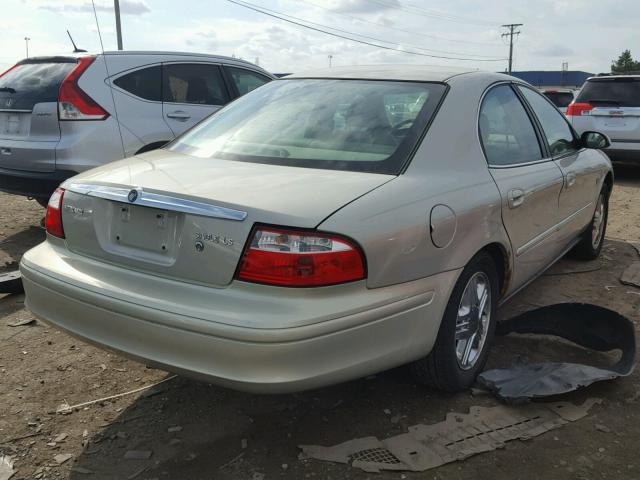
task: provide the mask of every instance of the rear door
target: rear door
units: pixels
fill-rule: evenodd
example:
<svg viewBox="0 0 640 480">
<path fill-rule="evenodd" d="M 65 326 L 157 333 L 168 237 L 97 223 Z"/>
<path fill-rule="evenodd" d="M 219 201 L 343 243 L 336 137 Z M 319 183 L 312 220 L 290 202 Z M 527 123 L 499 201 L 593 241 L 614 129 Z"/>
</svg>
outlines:
<svg viewBox="0 0 640 480">
<path fill-rule="evenodd" d="M 141 147 L 170 141 L 174 138 L 174 134 L 163 118 L 162 93 L 162 65 L 159 63 L 154 65 L 147 65 L 121 73 L 114 77 L 113 82 L 114 87 L 113 94 L 119 116 L 120 123 L 139 139 L 140 143 L 134 146 L 136 151 L 127 151 L 126 155 L 132 155 Z"/>
<path fill-rule="evenodd" d="M 590 79 L 584 86 L 575 102 L 592 105 L 592 109 L 572 118 L 574 125 L 579 132 L 590 130 L 602 132 L 608 135 L 614 143 L 625 143 L 640 144 L 640 77 L 634 76 L 627 77 L 601 77 Z"/>
<path fill-rule="evenodd" d="M 530 88 L 518 85 L 519 90 L 534 113 L 542 130 L 548 152 L 563 173 L 563 185 L 559 200 L 559 241 L 568 242 L 577 236 L 590 220 L 593 213 L 593 203 L 597 195 L 597 189 L 601 175 L 599 154 L 582 148 L 578 138 L 574 133 L 565 117 L 545 98 L 537 92 Z"/>
<path fill-rule="evenodd" d="M 19 63 L 0 77 L 0 168 L 42 172 L 50 172 L 55 170 L 55 148 L 60 138 L 60 130 L 58 121 L 57 104 L 59 88 L 66 75 L 71 72 L 76 65 L 76 58 L 52 57 L 44 59 L 25 60 Z"/>
<path fill-rule="evenodd" d="M 217 64 L 189 62 L 191 63 L 163 63 L 163 113 L 165 121 L 175 135 L 180 134 L 207 116 L 213 113 L 229 102 L 230 98 L 230 92 L 223 78 L 221 66 Z"/>
<path fill-rule="evenodd" d="M 490 172 L 500 192 L 502 200 L 502 217 L 515 254 L 513 281 L 513 288 L 518 288 L 547 266 L 561 251 L 557 242 L 558 200 L 563 182 L 562 173 L 556 164 L 546 156 L 537 132 L 527 111 L 510 85 L 505 83 L 497 85 L 487 92 L 480 107 L 479 126 L 480 136 Z"/>
</svg>

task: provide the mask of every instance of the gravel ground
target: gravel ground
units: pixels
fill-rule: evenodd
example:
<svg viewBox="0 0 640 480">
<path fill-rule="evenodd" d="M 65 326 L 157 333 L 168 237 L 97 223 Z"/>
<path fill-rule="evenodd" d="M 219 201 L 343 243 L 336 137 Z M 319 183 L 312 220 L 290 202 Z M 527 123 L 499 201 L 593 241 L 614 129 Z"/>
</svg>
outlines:
<svg viewBox="0 0 640 480">
<path fill-rule="evenodd" d="M 403 368 L 328 388 L 293 395 L 259 396 L 236 392 L 182 378 L 173 378 L 150 390 L 94 404 L 67 415 L 55 414 L 56 408 L 65 402 L 72 405 L 135 389 L 171 377 L 167 373 L 152 369 L 81 342 L 38 321 L 18 327 L 10 324 L 31 319 L 22 295 L 6 295 L 0 299 L 0 453 L 13 456 L 17 472 L 13 479 L 49 478 L 60 479 L 344 479 L 378 478 L 383 479 L 552 479 L 640 479 L 640 460 L 636 452 L 640 439 L 640 373 L 611 382 L 604 382 L 562 397 L 578 403 L 591 396 L 604 399 L 586 418 L 526 442 L 509 442 L 505 447 L 423 473 L 398 472 L 369 474 L 347 466 L 299 459 L 297 444 L 333 444 L 370 434 L 381 439 L 404 432 L 411 424 L 440 422 L 449 411 L 466 412 L 471 405 L 495 405 L 493 398 L 465 393 L 447 395 L 412 384 Z M 619 284 L 620 273 L 639 255 L 629 243 L 640 240 L 640 168 L 618 167 L 616 186 L 612 197 L 607 240 L 601 258 L 588 264 L 564 260 L 507 303 L 499 312 L 502 318 L 543 305 L 571 301 L 584 301 L 612 308 L 636 321 L 640 320 L 640 290 Z M 44 211 L 33 201 L 0 193 L 0 271 L 14 269 L 23 251 L 44 239 L 39 224 Z M 515 355 L 532 360 L 547 358 L 594 361 L 594 355 L 562 343 L 510 338 L 497 340 L 489 365 L 507 365 Z M 135 450 L 143 458 L 126 458 Z"/>
</svg>

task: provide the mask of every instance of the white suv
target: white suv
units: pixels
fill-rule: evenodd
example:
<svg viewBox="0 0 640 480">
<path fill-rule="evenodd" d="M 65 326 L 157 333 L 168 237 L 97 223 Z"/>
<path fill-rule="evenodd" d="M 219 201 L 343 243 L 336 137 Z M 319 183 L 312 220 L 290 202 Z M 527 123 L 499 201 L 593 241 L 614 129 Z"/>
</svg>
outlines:
<svg viewBox="0 0 640 480">
<path fill-rule="evenodd" d="M 230 101 L 276 78 L 254 64 L 234 58 L 188 53 L 152 52 L 106 52 L 98 55 L 80 54 L 27 58 L 0 75 L 0 191 L 33 197 L 43 204 L 61 181 L 82 171 L 115 160 L 160 147 Z"/>
<path fill-rule="evenodd" d="M 576 99 L 567 109 L 566 114 L 576 130 L 580 134 L 586 131 L 597 131 L 610 136 L 611 146 L 605 150 L 612 160 L 628 160 L 640 162 L 640 75 L 616 75 L 612 76 L 591 77 L 585 82 Z"/>
</svg>

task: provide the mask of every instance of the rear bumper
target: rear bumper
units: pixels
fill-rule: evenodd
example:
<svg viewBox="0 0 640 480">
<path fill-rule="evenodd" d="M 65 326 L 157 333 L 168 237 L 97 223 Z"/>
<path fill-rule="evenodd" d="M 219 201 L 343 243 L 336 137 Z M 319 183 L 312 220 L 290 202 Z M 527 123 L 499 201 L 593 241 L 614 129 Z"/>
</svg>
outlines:
<svg viewBox="0 0 640 480">
<path fill-rule="evenodd" d="M 28 307 L 38 317 L 90 342 L 119 352 L 150 365 L 235 389 L 263 393 L 276 393 L 305 390 L 356 378 L 404 364 L 428 354 L 436 338 L 443 312 L 459 271 L 452 271 L 404 284 L 368 290 L 363 282 L 311 290 L 285 289 L 235 282 L 225 289 L 213 289 L 139 274 L 111 266 L 100 267 L 110 272 L 99 278 L 89 276 L 92 267 L 84 268 L 81 264 L 95 262 L 72 255 L 48 241 L 25 254 L 21 266 Z M 193 305 L 203 307 L 203 314 L 194 314 Z M 155 299 L 147 297 L 154 290 Z"/>
<path fill-rule="evenodd" d="M 76 172 L 66 171 L 44 172 L 35 172 L 5 169 L 0 169 L 0 191 L 8 193 L 43 199 L 49 198 L 53 192 L 62 182 L 76 174 Z"/>
</svg>

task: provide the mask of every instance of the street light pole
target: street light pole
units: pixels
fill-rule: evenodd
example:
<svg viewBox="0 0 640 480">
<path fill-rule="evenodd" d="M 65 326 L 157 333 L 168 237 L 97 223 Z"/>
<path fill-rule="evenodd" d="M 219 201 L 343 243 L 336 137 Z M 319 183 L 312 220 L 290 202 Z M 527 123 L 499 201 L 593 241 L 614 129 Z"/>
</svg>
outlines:
<svg viewBox="0 0 640 480">
<path fill-rule="evenodd" d="M 122 34 L 121 29 L 120 9 L 119 0 L 114 0 L 114 6 L 116 25 L 117 42 L 117 46 L 118 50 L 123 50 Z"/>
<path fill-rule="evenodd" d="M 29 58 L 29 50 L 28 43 L 30 40 L 30 38 L 28 37 L 24 37 L 26 49 L 26 58 Z"/>
</svg>

